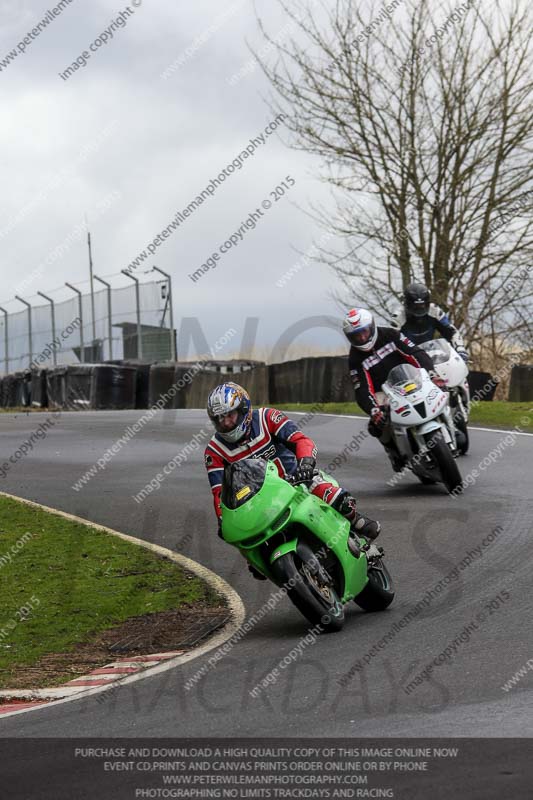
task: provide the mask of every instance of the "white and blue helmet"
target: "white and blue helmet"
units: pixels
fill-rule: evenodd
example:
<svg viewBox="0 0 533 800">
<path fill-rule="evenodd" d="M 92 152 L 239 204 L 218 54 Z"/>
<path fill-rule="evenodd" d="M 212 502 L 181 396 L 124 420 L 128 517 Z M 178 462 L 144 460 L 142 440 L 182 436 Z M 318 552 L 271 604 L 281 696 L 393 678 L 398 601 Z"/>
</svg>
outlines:
<svg viewBox="0 0 533 800">
<path fill-rule="evenodd" d="M 252 416 L 252 409 L 251 400 L 246 390 L 238 384 L 232 382 L 228 382 L 219 385 L 213 389 L 209 395 L 207 403 L 207 413 L 219 437 L 228 442 L 234 443 L 240 440 L 249 432 Z M 238 418 L 235 427 L 229 431 L 220 429 L 220 418 L 234 411 L 238 411 Z"/>
</svg>

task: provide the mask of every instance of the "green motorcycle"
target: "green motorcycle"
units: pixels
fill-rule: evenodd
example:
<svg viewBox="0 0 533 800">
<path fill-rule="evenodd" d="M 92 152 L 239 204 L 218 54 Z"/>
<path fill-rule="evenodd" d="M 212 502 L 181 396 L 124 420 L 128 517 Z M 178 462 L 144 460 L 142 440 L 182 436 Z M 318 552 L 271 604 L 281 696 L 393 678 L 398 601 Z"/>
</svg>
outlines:
<svg viewBox="0 0 533 800">
<path fill-rule="evenodd" d="M 222 538 L 241 552 L 254 569 L 285 590 L 289 598 L 310 623 L 321 626 L 321 631 L 339 631 L 344 624 L 344 605 L 352 600 L 365 611 L 382 611 L 390 605 L 394 597 L 392 579 L 383 562 L 383 550 L 368 543 L 364 537 L 355 538 L 351 535 L 349 522 L 339 512 L 310 492 L 305 484 L 281 478 L 274 463 L 260 459 L 244 459 L 225 467 L 221 498 L 222 520 Z M 338 486 L 329 475 L 325 477 Z"/>
</svg>

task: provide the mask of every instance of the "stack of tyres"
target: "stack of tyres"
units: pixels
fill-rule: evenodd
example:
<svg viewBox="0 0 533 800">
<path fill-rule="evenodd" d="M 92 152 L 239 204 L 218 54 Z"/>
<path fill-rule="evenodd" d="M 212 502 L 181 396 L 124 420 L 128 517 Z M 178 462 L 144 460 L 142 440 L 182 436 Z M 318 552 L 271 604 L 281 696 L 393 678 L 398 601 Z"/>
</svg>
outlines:
<svg viewBox="0 0 533 800">
<path fill-rule="evenodd" d="M 90 364 L 67 365 L 64 380 L 64 392 L 65 390 L 64 408 L 71 410 L 87 410 L 91 408 L 91 398 L 94 369 L 94 365 Z"/>
<path fill-rule="evenodd" d="M 22 373 L 17 372 L 10 375 L 10 380 L 8 386 L 9 395 L 8 396 L 8 407 L 15 408 L 19 403 L 20 395 L 21 391 Z"/>
<path fill-rule="evenodd" d="M 106 409 L 110 410 L 131 409 L 135 407 L 135 394 L 136 368 L 111 364 L 77 364 L 47 370 L 47 389 L 50 408 L 74 410 L 89 410 Z"/>
<path fill-rule="evenodd" d="M 193 372 L 190 363 L 176 363 L 174 371 L 173 382 L 175 386 L 176 392 L 172 402 L 174 408 L 183 408 L 192 407 L 188 405 L 190 398 L 190 388 L 194 379 L 198 376 L 199 372 Z M 217 372 L 211 374 L 216 376 L 219 383 L 223 380 Z M 230 379 L 233 380 L 233 374 Z"/>
<path fill-rule="evenodd" d="M 132 409 L 136 407 L 136 390 L 137 366 L 103 364 L 91 365 L 90 400 L 90 409 L 98 409 L 117 410 Z"/>
<path fill-rule="evenodd" d="M 31 374 L 31 405 L 35 408 L 44 408 L 48 406 L 47 387 L 47 381 L 46 379 L 47 369 L 34 369 Z"/>
<path fill-rule="evenodd" d="M 160 405 L 164 408 L 174 408 L 174 403 L 173 398 L 167 395 L 174 383 L 176 366 L 175 362 L 164 362 L 166 363 L 154 364 L 151 365 L 149 375 L 149 405 L 150 407 L 157 403 L 160 399 L 164 399 L 165 402 Z"/>
<path fill-rule="evenodd" d="M 139 409 L 144 409 L 148 408 L 149 404 L 150 376 L 150 372 L 152 364 L 148 363 L 138 363 L 126 360 L 121 363 L 125 366 L 136 367 L 136 373 L 135 403 L 134 408 Z"/>
<path fill-rule="evenodd" d="M 269 400 L 273 405 L 291 402 L 312 403 L 319 403 L 353 401 L 353 390 L 349 374 L 347 356 L 332 356 L 330 357 L 309 357 L 281 363 L 272 364 L 268 366 L 269 383 Z"/>
<path fill-rule="evenodd" d="M 66 382 L 67 366 L 61 366 L 46 370 L 46 390 L 49 408 L 57 410 L 66 408 Z"/>
<path fill-rule="evenodd" d="M 17 396 L 17 386 L 19 381 L 14 374 L 9 374 L 4 377 L 4 395 L 5 407 L 12 408 L 16 406 Z"/>
<path fill-rule="evenodd" d="M 252 368 L 229 373 L 218 372 L 211 369 L 199 369 L 197 364 L 184 362 L 176 364 L 174 383 L 174 408 L 205 409 L 208 394 L 218 385 L 225 382 L 235 382 L 247 390 L 258 406 L 269 404 L 268 389 L 268 366 L 263 363 L 256 363 Z"/>
<path fill-rule="evenodd" d="M 516 402 L 531 402 L 533 399 L 533 365 L 516 365 L 512 367 L 509 392 L 509 401 Z"/>
<path fill-rule="evenodd" d="M 13 398 L 12 407 L 26 407 L 28 399 L 28 394 L 26 378 L 26 373 L 21 371 L 20 371 L 13 374 L 14 382 L 12 388 Z"/>
<path fill-rule="evenodd" d="M 135 409 L 145 409 L 149 407 L 150 370 L 153 363 L 141 362 L 134 360 L 117 359 L 115 360 L 109 360 L 104 363 L 109 364 L 134 367 L 137 369 L 136 378 Z"/>
<path fill-rule="evenodd" d="M 31 394 L 31 370 L 25 370 L 22 375 L 21 383 L 19 387 L 19 394 L 20 406 L 25 407 L 31 406 L 32 395 Z"/>
<path fill-rule="evenodd" d="M 478 371 L 470 371 L 467 378 L 469 386 L 471 399 L 478 401 L 492 401 L 499 381 L 498 377 L 493 377 L 490 373 Z"/>
<path fill-rule="evenodd" d="M 149 407 L 150 374 L 151 364 L 136 364 L 137 373 L 136 378 L 136 390 L 135 409 L 145 409 Z"/>
</svg>

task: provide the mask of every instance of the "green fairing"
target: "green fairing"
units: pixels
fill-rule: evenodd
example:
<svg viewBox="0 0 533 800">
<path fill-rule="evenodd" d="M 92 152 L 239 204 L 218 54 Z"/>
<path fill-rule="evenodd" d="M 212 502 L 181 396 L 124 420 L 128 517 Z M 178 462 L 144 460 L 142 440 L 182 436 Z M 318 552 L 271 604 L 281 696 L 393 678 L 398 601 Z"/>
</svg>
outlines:
<svg viewBox="0 0 533 800">
<path fill-rule="evenodd" d="M 297 549 L 297 539 L 288 531 L 288 541 L 281 543 L 266 562 L 260 550 L 263 543 L 290 525 L 298 523 L 307 528 L 336 555 L 341 565 L 344 576 L 343 586 L 338 587 L 342 602 L 346 603 L 360 593 L 367 583 L 367 561 L 363 554 L 357 558 L 348 550 L 349 523 L 337 511 L 301 486 L 294 487 L 280 477 L 274 463 L 268 462 L 264 482 L 260 489 L 239 507 L 231 510 L 222 503 L 222 530 L 225 541 L 237 547 L 251 564 L 263 574 L 274 581 L 270 565 L 280 556 Z"/>
</svg>

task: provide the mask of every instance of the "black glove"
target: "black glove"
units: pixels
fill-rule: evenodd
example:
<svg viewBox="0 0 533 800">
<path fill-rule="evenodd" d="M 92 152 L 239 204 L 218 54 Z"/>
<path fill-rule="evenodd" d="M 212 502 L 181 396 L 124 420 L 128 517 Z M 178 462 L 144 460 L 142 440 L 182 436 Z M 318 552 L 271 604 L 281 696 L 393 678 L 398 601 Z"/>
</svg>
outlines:
<svg viewBox="0 0 533 800">
<path fill-rule="evenodd" d="M 296 469 L 294 476 L 295 481 L 300 482 L 310 482 L 315 474 L 316 460 L 311 457 L 304 457 L 298 460 Z"/>
<path fill-rule="evenodd" d="M 371 414 L 371 420 L 374 427 L 380 434 L 385 429 L 387 422 L 387 414 L 385 408 L 377 406 L 372 409 Z"/>
</svg>

